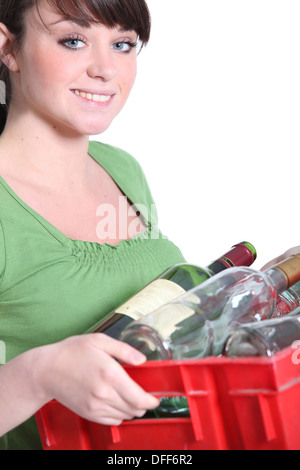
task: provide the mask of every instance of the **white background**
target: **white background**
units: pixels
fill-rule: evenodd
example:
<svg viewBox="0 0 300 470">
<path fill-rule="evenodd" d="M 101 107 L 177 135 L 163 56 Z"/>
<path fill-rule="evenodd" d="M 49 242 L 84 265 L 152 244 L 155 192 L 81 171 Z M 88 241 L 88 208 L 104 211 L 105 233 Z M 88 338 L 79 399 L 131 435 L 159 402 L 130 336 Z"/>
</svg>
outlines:
<svg viewBox="0 0 300 470">
<path fill-rule="evenodd" d="M 258 258 L 254 266 L 258 269 L 265 263 L 289 248 L 300 244 L 299 236 L 300 72 L 300 1 L 293 0 L 148 0 L 153 24 L 150 44 L 139 54 L 137 83 L 128 102 L 109 130 L 95 139 L 126 149 L 139 161 L 145 172 L 158 208 L 160 227 L 166 235 L 178 245 L 189 262 L 205 266 L 239 241 L 247 240 L 257 246 Z"/>
</svg>

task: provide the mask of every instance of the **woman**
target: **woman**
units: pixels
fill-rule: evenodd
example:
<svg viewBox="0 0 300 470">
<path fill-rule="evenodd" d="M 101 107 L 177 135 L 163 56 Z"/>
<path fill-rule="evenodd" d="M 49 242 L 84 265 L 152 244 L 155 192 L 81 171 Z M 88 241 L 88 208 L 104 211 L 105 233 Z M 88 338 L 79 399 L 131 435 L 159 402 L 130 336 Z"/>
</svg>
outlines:
<svg viewBox="0 0 300 470">
<path fill-rule="evenodd" d="M 146 410 L 158 406 L 158 400 L 144 391 L 128 377 L 119 363 L 141 364 L 146 358 L 127 345 L 103 335 L 82 335 L 94 324 L 170 266 L 185 260 L 178 248 L 160 234 L 155 221 L 151 220 L 153 201 L 142 170 L 133 158 L 121 150 L 89 140 L 89 136 L 102 134 L 125 104 L 135 80 L 138 45 L 147 43 L 150 31 L 150 16 L 144 0 L 8 0 L 0 3 L 0 44 L 2 64 L 1 77 L 6 87 L 6 106 L 1 110 L 0 165 L 0 342 L 5 346 L 6 362 L 0 369 L 0 449 L 39 449 L 40 442 L 33 414 L 45 403 L 55 398 L 85 418 L 104 424 L 119 425 L 123 420 L 142 416 Z M 113 209 L 114 220 L 102 219 L 108 207 Z"/>
</svg>

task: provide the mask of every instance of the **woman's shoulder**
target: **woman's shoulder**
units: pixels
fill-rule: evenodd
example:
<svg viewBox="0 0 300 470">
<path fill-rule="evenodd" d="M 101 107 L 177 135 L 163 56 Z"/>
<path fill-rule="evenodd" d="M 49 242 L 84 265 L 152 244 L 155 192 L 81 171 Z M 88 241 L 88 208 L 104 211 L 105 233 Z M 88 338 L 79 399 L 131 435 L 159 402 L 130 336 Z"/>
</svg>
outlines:
<svg viewBox="0 0 300 470">
<path fill-rule="evenodd" d="M 97 141 L 90 141 L 89 146 L 89 152 L 92 157 L 96 159 L 99 163 L 107 168 L 113 169 L 117 168 L 128 173 L 129 171 L 138 172 L 142 172 L 142 169 L 138 161 L 129 153 L 122 149 L 115 146 Z"/>
<path fill-rule="evenodd" d="M 129 153 L 117 147 L 95 141 L 91 141 L 89 147 L 89 153 L 107 172 L 114 180 L 128 197 L 132 201 L 145 203 L 150 205 L 154 203 L 147 179 L 141 166 L 137 160 Z"/>
</svg>

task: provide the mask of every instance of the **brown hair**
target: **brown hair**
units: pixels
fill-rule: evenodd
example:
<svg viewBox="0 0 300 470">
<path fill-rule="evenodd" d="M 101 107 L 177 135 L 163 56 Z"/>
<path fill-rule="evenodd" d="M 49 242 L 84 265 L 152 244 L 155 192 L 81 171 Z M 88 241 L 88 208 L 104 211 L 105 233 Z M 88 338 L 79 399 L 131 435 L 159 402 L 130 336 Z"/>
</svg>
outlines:
<svg viewBox="0 0 300 470">
<path fill-rule="evenodd" d="M 108 27 L 113 27 L 117 25 L 127 30 L 135 30 L 142 45 L 146 44 L 149 40 L 150 35 L 151 23 L 150 14 L 145 0 L 44 0 L 53 10 L 61 13 L 64 17 L 84 26 L 99 22 Z M 25 15 L 31 8 L 36 7 L 38 8 L 40 0 L 0 0 L 0 22 L 4 23 L 10 32 L 15 35 L 14 47 L 17 51 L 21 46 L 25 33 L 24 21 Z M 8 69 L 2 61 L 0 64 L 0 80 L 5 83 L 6 93 L 6 97 L 5 104 L 0 105 L 0 132 L 1 134 L 5 126 L 9 106 L 11 98 L 11 88 Z M 7 51 L 3 51 L 3 55 L 9 53 L 8 49 Z"/>
</svg>

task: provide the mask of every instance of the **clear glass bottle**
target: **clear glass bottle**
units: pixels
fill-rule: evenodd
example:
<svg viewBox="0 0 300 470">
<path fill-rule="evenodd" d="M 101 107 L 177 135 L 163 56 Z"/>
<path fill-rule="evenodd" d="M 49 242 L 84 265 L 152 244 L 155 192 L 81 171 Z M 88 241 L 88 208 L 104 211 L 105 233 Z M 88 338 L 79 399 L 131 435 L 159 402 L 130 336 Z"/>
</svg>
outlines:
<svg viewBox="0 0 300 470">
<path fill-rule="evenodd" d="M 257 255 L 254 246 L 248 242 L 243 242 L 235 245 L 226 253 L 205 268 L 185 263 L 176 265 L 170 268 L 163 273 L 156 279 L 118 308 L 99 323 L 91 328 L 88 332 L 103 333 L 115 338 L 119 338 L 121 331 L 130 323 L 134 320 L 138 320 L 152 311 L 180 296 L 192 288 L 202 283 L 214 275 L 233 266 L 251 266 L 255 260 Z"/>
<path fill-rule="evenodd" d="M 277 304 L 271 318 L 280 318 L 285 316 L 291 312 L 295 309 L 300 306 L 300 281 L 278 296 Z"/>
<path fill-rule="evenodd" d="M 134 322 L 125 329 L 121 335 L 120 339 L 130 344 L 144 353 L 151 360 L 190 359 L 222 354 L 226 340 L 232 328 L 241 323 L 248 321 L 256 322 L 271 316 L 276 304 L 276 298 L 279 293 L 285 290 L 300 278 L 300 257 L 297 256 L 277 265 L 263 273 L 244 268 L 233 268 L 208 280 L 203 284 L 191 290 L 181 297 L 146 316 L 139 322 Z M 188 402 L 186 397 L 162 397 L 160 405 L 156 410 L 149 411 L 147 416 L 152 418 L 173 417 L 184 417 L 189 416 Z"/>
<path fill-rule="evenodd" d="M 288 315 L 283 318 L 278 318 L 264 321 L 264 322 L 252 324 L 246 324 L 232 331 L 227 340 L 224 350 L 224 355 L 231 357 L 243 357 L 264 356 L 269 357 L 286 348 L 292 346 L 296 340 L 300 346 L 300 309 L 298 308 L 293 315 Z"/>
<path fill-rule="evenodd" d="M 151 360 L 160 360 L 201 358 L 211 355 L 220 355 L 231 330 L 246 323 L 269 319 L 273 313 L 278 295 L 300 281 L 300 255 L 295 255 L 263 272 L 244 267 L 233 268 L 220 273 L 166 305 L 147 315 L 139 321 L 132 322 L 121 334 L 120 339 L 130 344 L 144 353 Z"/>
</svg>

